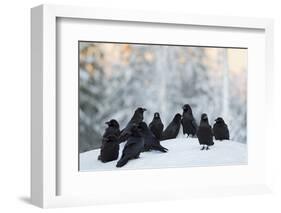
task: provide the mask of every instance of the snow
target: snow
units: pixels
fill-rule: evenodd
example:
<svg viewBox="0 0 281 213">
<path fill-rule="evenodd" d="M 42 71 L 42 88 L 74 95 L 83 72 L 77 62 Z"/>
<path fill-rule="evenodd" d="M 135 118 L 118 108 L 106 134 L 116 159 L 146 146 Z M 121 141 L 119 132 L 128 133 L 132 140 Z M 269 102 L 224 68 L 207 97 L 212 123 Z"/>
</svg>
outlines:
<svg viewBox="0 0 281 213">
<path fill-rule="evenodd" d="M 179 138 L 175 139 L 163 141 L 162 140 L 161 145 L 169 149 L 168 153 L 163 153 L 155 151 L 141 153 L 141 154 L 139 159 L 130 160 L 123 168 L 116 168 L 117 161 L 108 162 L 107 164 L 97 160 L 100 150 L 99 149 L 86 152 L 80 154 L 80 171 L 97 171 L 114 170 L 143 169 L 183 167 L 206 166 L 235 165 L 247 164 L 247 145 L 245 144 L 233 141 L 214 141 L 215 145 L 211 147 L 208 151 L 204 150 L 200 150 L 201 147 L 198 142 L 198 139 L 194 138 Z M 120 145 L 120 157 L 123 149 L 124 143 Z"/>
</svg>

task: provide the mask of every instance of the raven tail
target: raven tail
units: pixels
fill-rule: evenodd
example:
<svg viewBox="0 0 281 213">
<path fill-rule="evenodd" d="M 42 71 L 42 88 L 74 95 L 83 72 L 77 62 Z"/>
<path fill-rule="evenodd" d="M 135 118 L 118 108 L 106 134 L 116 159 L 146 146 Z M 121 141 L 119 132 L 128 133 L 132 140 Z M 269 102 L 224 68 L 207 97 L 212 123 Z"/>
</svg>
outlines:
<svg viewBox="0 0 281 213">
<path fill-rule="evenodd" d="M 159 151 L 166 153 L 168 150 L 168 149 L 160 145 L 156 146 L 153 146 L 153 149 Z"/>
<path fill-rule="evenodd" d="M 119 168 L 122 167 L 128 163 L 129 159 L 126 157 L 121 158 L 117 163 L 116 166 L 117 167 Z"/>
</svg>

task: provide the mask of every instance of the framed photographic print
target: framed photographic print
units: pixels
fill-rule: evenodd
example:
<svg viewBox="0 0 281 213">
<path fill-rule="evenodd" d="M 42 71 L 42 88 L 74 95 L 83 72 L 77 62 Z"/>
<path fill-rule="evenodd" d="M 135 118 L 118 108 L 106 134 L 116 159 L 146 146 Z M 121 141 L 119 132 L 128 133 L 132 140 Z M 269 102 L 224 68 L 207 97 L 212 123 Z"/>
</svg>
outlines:
<svg viewBox="0 0 281 213">
<path fill-rule="evenodd" d="M 121 43 L 86 41 L 79 41 L 79 163 L 79 171 L 113 170 L 120 170 L 115 165 L 119 155 L 121 156 L 129 136 L 125 136 L 125 132 L 130 131 L 131 124 L 126 125 L 134 115 L 133 121 L 137 124 L 139 115 L 148 126 L 144 143 L 145 149 L 150 149 L 140 155 L 140 159 L 132 161 L 122 168 L 127 169 L 139 169 L 179 167 L 228 165 L 238 165 L 247 163 L 247 78 L 247 48 L 239 47 L 234 48 L 172 45 Z M 206 113 L 211 126 L 218 121 L 217 128 L 213 128 L 216 144 L 215 146 L 200 146 L 197 134 L 201 121 L 200 117 L 202 113 Z M 128 148 L 126 155 L 131 155 L 135 148 Z M 210 152 L 200 152 L 206 148 Z M 222 115 L 221 122 L 216 119 Z M 144 107 L 145 111 L 137 110 Z M 225 139 L 232 142 L 226 143 Z M 176 113 L 180 114 L 177 119 Z M 108 130 L 104 127 L 109 126 Z M 210 143 L 214 142 L 211 138 Z M 103 143 L 104 147 L 100 149 Z"/>
<path fill-rule="evenodd" d="M 31 193 L 32 203 L 41 207 L 49 207 L 83 205 L 102 203 L 131 202 L 210 196 L 236 195 L 270 192 L 270 162 L 267 148 L 274 137 L 270 128 L 273 99 L 270 93 L 273 89 L 272 40 L 273 22 L 269 19 L 205 16 L 198 16 L 182 14 L 167 14 L 132 11 L 103 10 L 94 8 L 42 5 L 31 10 L 32 36 L 32 132 Z M 263 117 L 257 115 L 263 114 L 266 108 L 268 113 Z"/>
</svg>

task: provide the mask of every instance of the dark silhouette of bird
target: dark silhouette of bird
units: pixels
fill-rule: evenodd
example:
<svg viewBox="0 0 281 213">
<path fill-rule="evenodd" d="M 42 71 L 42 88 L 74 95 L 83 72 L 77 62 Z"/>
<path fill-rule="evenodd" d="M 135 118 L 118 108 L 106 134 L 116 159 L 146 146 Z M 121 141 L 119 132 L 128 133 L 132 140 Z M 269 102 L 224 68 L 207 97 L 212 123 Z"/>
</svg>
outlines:
<svg viewBox="0 0 281 213">
<path fill-rule="evenodd" d="M 120 133 L 119 124 L 115 119 L 112 119 L 109 121 L 105 123 L 109 126 L 105 129 L 105 131 L 103 135 L 102 143 L 100 151 L 100 156 L 99 154 L 98 160 L 100 160 L 103 162 L 107 162 L 112 161 L 117 159 L 119 154 L 119 137 Z"/>
<path fill-rule="evenodd" d="M 160 116 L 158 112 L 156 112 L 155 114 L 154 112 L 154 115 L 153 119 L 149 125 L 149 127 L 151 131 L 158 140 L 161 140 L 164 126 L 161 120 Z"/>
<path fill-rule="evenodd" d="M 170 124 L 167 127 L 164 131 L 162 135 L 162 140 L 165 140 L 172 139 L 176 138 L 179 132 L 181 123 L 181 116 L 178 112 L 174 117 Z"/>
<path fill-rule="evenodd" d="M 144 111 L 147 111 L 145 110 L 147 109 L 143 108 L 140 107 L 135 110 L 134 114 L 131 119 L 126 126 L 121 132 L 119 139 L 120 142 L 123 142 L 127 140 L 129 136 L 130 130 L 134 124 L 137 125 L 141 122 L 142 122 L 144 117 L 143 115 Z"/>
<path fill-rule="evenodd" d="M 202 145 L 204 146 L 200 149 L 202 150 L 207 149 L 205 150 L 209 150 L 209 146 L 210 146 L 214 145 L 213 138 L 212 128 L 209 124 L 208 118 L 207 114 L 203 113 L 201 116 L 201 119 L 200 124 L 198 128 L 197 135 L 200 145 Z"/>
<path fill-rule="evenodd" d="M 119 144 L 118 137 L 114 135 L 110 135 L 106 137 L 103 137 L 102 144 L 100 151 L 100 155 L 98 156 L 98 160 L 102 161 L 104 163 L 116 160 L 118 159 L 119 151 Z"/>
<path fill-rule="evenodd" d="M 116 167 L 121 167 L 127 164 L 129 160 L 139 158 L 140 153 L 143 151 L 144 147 L 144 143 L 143 130 L 141 126 L 134 124 L 133 124 L 130 129 L 129 134 L 128 132 L 129 136 L 128 139 L 122 151 L 122 155 L 120 159 L 117 163 Z"/>
<path fill-rule="evenodd" d="M 216 122 L 213 126 L 213 130 L 214 136 L 216 140 L 229 140 L 229 130 L 227 125 L 224 121 L 223 118 L 219 117 L 214 121 Z"/>
<path fill-rule="evenodd" d="M 119 123 L 114 119 L 112 119 L 109 121 L 105 123 L 109 126 L 105 129 L 104 135 L 103 133 L 103 138 L 107 138 L 106 137 L 114 135 L 114 137 L 115 135 L 118 139 L 120 135 Z"/>
<path fill-rule="evenodd" d="M 196 136 L 197 129 L 198 127 L 196 121 L 193 116 L 192 110 L 189 104 L 185 104 L 182 108 L 183 108 L 183 113 L 181 122 L 182 124 L 183 129 L 183 133 L 184 135 L 187 134 L 187 136 L 191 135 L 192 137 Z"/>
<path fill-rule="evenodd" d="M 162 152 L 166 152 L 169 150 L 161 145 L 159 139 L 158 140 L 148 127 L 146 123 L 144 122 L 142 122 L 139 124 L 140 128 L 144 131 L 142 131 L 144 139 L 144 150 L 142 151 L 149 151 L 154 150 Z"/>
</svg>

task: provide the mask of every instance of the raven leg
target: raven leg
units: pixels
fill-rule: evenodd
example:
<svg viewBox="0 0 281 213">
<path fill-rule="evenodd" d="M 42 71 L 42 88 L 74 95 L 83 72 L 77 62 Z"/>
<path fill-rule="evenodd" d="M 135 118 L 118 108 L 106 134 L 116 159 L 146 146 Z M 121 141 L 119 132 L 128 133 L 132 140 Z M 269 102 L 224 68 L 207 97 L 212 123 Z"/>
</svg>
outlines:
<svg viewBox="0 0 281 213">
<path fill-rule="evenodd" d="M 202 150 L 206 149 L 205 148 L 204 144 L 201 149 Z"/>
</svg>

